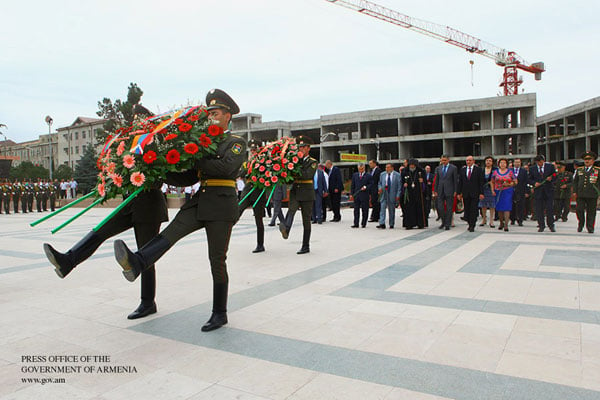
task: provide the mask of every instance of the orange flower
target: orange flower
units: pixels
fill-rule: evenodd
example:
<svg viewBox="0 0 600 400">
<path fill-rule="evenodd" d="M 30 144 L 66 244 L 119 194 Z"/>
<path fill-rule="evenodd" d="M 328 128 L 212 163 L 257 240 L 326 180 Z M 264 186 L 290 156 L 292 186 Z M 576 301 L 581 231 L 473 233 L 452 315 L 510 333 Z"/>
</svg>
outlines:
<svg viewBox="0 0 600 400">
<path fill-rule="evenodd" d="M 123 141 L 121 141 L 117 149 L 116 154 L 119 156 L 121 156 L 125 149 L 125 142 Z"/>
<path fill-rule="evenodd" d="M 133 155 L 129 154 L 123 157 L 123 164 L 126 168 L 131 169 L 135 164 L 135 159 Z"/>
<path fill-rule="evenodd" d="M 123 179 L 123 178 L 121 175 L 117 174 L 112 174 L 110 177 L 115 185 L 118 187 L 122 187 Z"/>
<path fill-rule="evenodd" d="M 130 177 L 130 182 L 135 186 L 140 187 L 145 181 L 145 176 L 143 173 L 139 172 L 134 172 Z"/>
</svg>

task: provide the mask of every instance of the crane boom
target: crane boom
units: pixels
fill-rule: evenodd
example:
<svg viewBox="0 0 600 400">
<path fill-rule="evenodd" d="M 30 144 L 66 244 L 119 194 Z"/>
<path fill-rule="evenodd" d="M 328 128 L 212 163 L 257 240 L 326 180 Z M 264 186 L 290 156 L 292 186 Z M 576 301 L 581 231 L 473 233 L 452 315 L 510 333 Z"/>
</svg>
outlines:
<svg viewBox="0 0 600 400">
<path fill-rule="evenodd" d="M 545 71 L 543 62 L 530 64 L 514 52 L 499 47 L 468 34 L 447 26 L 416 18 L 366 0 L 325 0 L 327 1 L 396 25 L 434 38 L 464 49 L 469 52 L 478 54 L 494 60 L 496 64 L 505 68 L 502 82 L 500 86 L 504 86 L 504 95 L 518 94 L 518 87 L 522 82 L 517 75 L 517 68 L 535 74 L 535 80 L 541 80 L 541 73 Z"/>
</svg>

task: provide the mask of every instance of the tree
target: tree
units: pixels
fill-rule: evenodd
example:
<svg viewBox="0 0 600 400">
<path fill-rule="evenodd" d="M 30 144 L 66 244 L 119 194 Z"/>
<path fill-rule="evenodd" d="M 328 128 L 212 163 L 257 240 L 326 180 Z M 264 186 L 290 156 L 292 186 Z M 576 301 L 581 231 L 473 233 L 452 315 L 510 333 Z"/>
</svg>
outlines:
<svg viewBox="0 0 600 400">
<path fill-rule="evenodd" d="M 107 120 L 103 126 L 103 130 L 98 130 L 96 133 L 96 138 L 99 143 L 104 143 L 109 133 L 114 132 L 118 127 L 132 124 L 134 115 L 133 110 L 135 105 L 139 103 L 143 93 L 142 89 L 137 86 L 137 84 L 132 82 L 128 87 L 127 98 L 126 102 L 116 98 L 114 102 L 109 98 L 104 97 L 102 101 L 98 101 L 98 106 L 99 110 L 95 113 L 99 116 Z"/>
<path fill-rule="evenodd" d="M 68 180 L 73 177 L 73 172 L 74 172 L 71 167 L 65 164 L 62 164 L 58 166 L 58 168 L 54 171 L 53 176 L 54 178 L 60 180 Z"/>
<path fill-rule="evenodd" d="M 94 189 L 97 183 L 97 179 L 98 169 L 96 163 L 97 157 L 94 146 L 90 144 L 84 148 L 81 159 L 77 163 L 73 176 L 78 184 L 78 188 L 83 194 L 87 194 L 93 189 Z"/>
<path fill-rule="evenodd" d="M 49 179 L 49 170 L 39 165 L 35 165 L 29 161 L 22 161 L 19 165 L 15 167 L 11 167 L 9 176 L 10 178 L 19 180 L 34 179 L 34 180 L 38 178 L 45 179 Z"/>
</svg>

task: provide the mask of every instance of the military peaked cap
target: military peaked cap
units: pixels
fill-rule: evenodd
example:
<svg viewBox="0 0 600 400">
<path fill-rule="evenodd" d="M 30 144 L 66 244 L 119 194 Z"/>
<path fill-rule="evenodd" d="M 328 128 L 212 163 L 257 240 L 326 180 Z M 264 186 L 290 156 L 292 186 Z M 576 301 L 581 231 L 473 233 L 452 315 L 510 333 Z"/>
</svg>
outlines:
<svg viewBox="0 0 600 400">
<path fill-rule="evenodd" d="M 218 89 L 213 89 L 208 92 L 206 96 L 206 100 L 207 110 L 210 110 L 220 108 L 224 109 L 232 114 L 237 114 L 241 111 L 238 106 L 235 102 L 227 93 L 222 90 Z"/>
</svg>

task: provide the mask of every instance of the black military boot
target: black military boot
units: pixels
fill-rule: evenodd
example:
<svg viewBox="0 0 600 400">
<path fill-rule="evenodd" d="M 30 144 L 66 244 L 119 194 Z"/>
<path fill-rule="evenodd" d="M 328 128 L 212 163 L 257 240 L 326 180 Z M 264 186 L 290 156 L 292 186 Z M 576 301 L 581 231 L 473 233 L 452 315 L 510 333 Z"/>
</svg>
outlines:
<svg viewBox="0 0 600 400">
<path fill-rule="evenodd" d="M 228 323 L 227 316 L 227 307 L 228 285 L 227 283 L 223 284 L 213 283 L 213 310 L 210 319 L 202 326 L 201 331 L 206 332 L 217 329 Z"/>
<path fill-rule="evenodd" d="M 95 231 L 91 231 L 82 239 L 78 242 L 69 250 L 63 254 L 54 249 L 50 244 L 46 243 L 43 244 L 44 251 L 48 259 L 55 267 L 55 272 L 60 278 L 64 278 L 79 264 L 91 256 L 104 241 Z"/>
<path fill-rule="evenodd" d="M 116 259 L 123 269 L 123 274 L 128 281 L 133 282 L 140 274 L 144 270 L 148 268 L 156 262 L 171 246 L 168 240 L 159 234 L 140 249 L 134 253 L 128 248 L 124 241 L 118 239 L 114 243 L 114 250 Z"/>
<path fill-rule="evenodd" d="M 301 249 L 296 253 L 298 254 L 302 254 L 309 253 L 310 251 L 309 246 L 311 233 L 309 230 L 307 233 L 306 229 L 303 234 L 303 240 Z"/>
<path fill-rule="evenodd" d="M 257 244 L 256 248 L 251 252 L 253 253 L 265 252 L 264 243 L 264 226 L 257 226 Z"/>
</svg>

